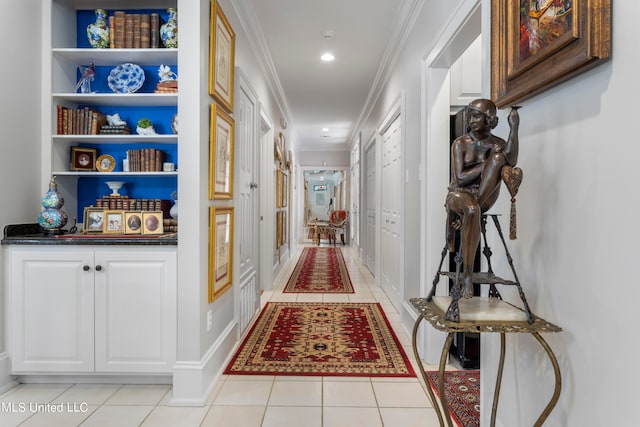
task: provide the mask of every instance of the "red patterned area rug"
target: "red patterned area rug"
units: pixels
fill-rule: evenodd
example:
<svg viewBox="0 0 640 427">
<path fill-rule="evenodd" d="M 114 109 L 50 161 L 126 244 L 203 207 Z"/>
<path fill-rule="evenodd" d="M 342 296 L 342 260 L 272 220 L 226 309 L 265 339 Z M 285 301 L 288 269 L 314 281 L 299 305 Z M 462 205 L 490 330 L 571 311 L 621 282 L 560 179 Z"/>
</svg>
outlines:
<svg viewBox="0 0 640 427">
<path fill-rule="evenodd" d="M 480 405 L 480 370 L 461 370 L 459 371 L 445 371 L 445 394 L 447 398 L 447 402 L 452 419 L 461 427 L 479 427 Z M 431 387 L 436 395 L 439 396 L 438 387 L 438 371 L 428 371 L 427 373 Z"/>
<path fill-rule="evenodd" d="M 283 291 L 285 293 L 354 293 L 354 289 L 352 285 L 346 265 L 340 248 L 305 247 L 302 252 L 292 274 Z"/>
<path fill-rule="evenodd" d="M 225 374 L 254 375 L 346 376 L 399 377 L 415 377 L 415 373 L 379 304 L 375 303 L 301 303 L 277 302 L 267 304 L 225 371 Z"/>
</svg>

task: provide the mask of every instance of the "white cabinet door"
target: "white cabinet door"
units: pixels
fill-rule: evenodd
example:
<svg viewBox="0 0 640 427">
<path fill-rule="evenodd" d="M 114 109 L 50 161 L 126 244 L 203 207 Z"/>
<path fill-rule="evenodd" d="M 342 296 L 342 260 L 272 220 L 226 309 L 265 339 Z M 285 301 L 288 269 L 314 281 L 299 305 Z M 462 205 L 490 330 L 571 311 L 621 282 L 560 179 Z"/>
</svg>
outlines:
<svg viewBox="0 0 640 427">
<path fill-rule="evenodd" d="M 136 248 L 104 249 L 96 249 L 95 256 L 95 369 L 98 372 L 144 372 L 167 373 L 172 371 L 176 356 L 176 248 L 151 248 L 147 247 L 140 250 Z"/>
<path fill-rule="evenodd" d="M 94 370 L 94 279 L 92 251 L 52 247 L 33 250 L 11 246 L 7 249 L 8 257 L 9 310 L 8 317 L 12 366 L 14 372 L 85 372 Z"/>
</svg>

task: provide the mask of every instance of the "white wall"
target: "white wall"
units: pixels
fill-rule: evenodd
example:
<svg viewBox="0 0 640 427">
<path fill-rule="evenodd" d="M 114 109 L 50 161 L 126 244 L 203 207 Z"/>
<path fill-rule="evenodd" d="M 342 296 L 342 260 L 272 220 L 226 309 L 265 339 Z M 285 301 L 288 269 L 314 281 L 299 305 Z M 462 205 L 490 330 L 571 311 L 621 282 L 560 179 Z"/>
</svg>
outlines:
<svg viewBox="0 0 640 427">
<path fill-rule="evenodd" d="M 6 19 L 0 27 L 0 39 L 8 42 L 0 43 L 0 56 L 2 60 L 0 75 L 0 83 L 3 99 L 0 103 L 0 117 L 2 117 L 2 135 L 0 139 L 0 182 L 2 182 L 2 203 L 0 203 L 0 227 L 12 224 L 36 222 L 41 209 L 40 200 L 49 179 L 41 179 L 39 172 L 40 120 L 40 33 L 33 29 L 39 27 L 41 12 L 29 2 L 20 2 L 10 6 L 10 19 Z M 4 253 L 0 265 L 0 392 L 8 379 L 6 375 L 8 367 L 5 351 L 4 296 Z M 16 47 L 16 40 L 20 41 L 25 48 Z"/>
<path fill-rule="evenodd" d="M 534 313 L 564 328 L 564 332 L 545 336 L 558 357 L 563 378 L 563 387 L 559 403 L 544 426 L 621 426 L 636 424 L 636 395 L 632 387 L 640 378 L 635 365 L 640 345 L 633 327 L 637 322 L 637 302 L 640 296 L 634 263 L 637 255 L 640 226 L 633 218 L 640 203 L 636 188 L 640 146 L 633 135 L 637 107 L 639 56 L 634 38 L 640 7 L 637 2 L 616 2 L 612 15 L 612 57 L 610 61 L 528 101 L 522 102 L 520 163 L 525 177 L 518 196 L 518 240 L 512 244 L 514 260 Z M 498 426 L 531 425 L 550 397 L 553 384 L 553 372 L 541 348 L 528 336 L 510 337 Z M 494 375 L 496 347 L 484 340 L 482 355 L 483 375 Z M 491 398 L 485 389 L 481 399 Z"/>
<path fill-rule="evenodd" d="M 612 60 L 532 99 L 522 102 L 520 135 L 521 145 L 519 164 L 524 171 L 524 180 L 517 198 L 518 220 L 518 239 L 509 243 L 519 276 L 534 313 L 565 328 L 563 333 L 544 335 L 559 360 L 563 381 L 561 399 L 544 426 L 611 426 L 634 425 L 636 396 L 632 389 L 640 377 L 634 365 L 640 346 L 635 338 L 636 302 L 640 296 L 633 263 L 638 249 L 640 226 L 633 216 L 640 205 L 640 198 L 635 190 L 640 146 L 632 135 L 640 83 L 637 77 L 640 61 L 634 36 L 640 4 L 636 2 L 616 2 L 612 17 Z M 406 231 L 419 228 L 419 215 L 439 216 L 443 206 L 435 203 L 419 214 L 412 215 L 414 204 L 423 196 L 411 183 L 416 175 L 420 150 L 420 123 L 426 115 L 420 108 L 420 90 L 419 63 L 453 12 L 463 1 L 431 3 L 419 16 L 388 82 L 361 133 L 367 140 L 401 89 L 407 92 L 406 159 L 410 182 L 406 186 Z M 544 352 L 531 336 L 512 334 L 507 339 L 508 350 L 496 425 L 506 427 L 532 425 L 550 398 L 554 384 L 553 372 Z M 482 374 L 487 379 L 480 398 L 483 402 L 482 425 L 488 425 L 498 353 L 497 336 L 483 333 Z M 418 295 L 418 271 L 410 266 L 416 243 L 407 235 L 405 251 L 405 299 Z M 494 211 L 508 214 L 508 194 L 505 190 Z M 495 133 L 507 135 L 506 112 L 500 112 L 501 122 Z M 502 292 L 507 300 L 518 302 L 517 294 Z M 427 193 L 438 193 L 444 190 L 427 186 Z M 496 268 L 506 269 L 503 261 Z M 439 232 L 433 239 L 443 239 Z"/>
</svg>

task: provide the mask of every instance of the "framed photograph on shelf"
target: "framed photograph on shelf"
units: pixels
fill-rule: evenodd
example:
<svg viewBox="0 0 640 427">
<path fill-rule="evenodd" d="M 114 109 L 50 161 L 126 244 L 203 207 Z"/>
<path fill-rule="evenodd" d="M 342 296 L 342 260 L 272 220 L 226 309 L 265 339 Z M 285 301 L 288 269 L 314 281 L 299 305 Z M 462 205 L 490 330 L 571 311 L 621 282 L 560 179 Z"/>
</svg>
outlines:
<svg viewBox="0 0 640 427">
<path fill-rule="evenodd" d="M 609 58 L 611 49 L 610 34 L 610 24 L 611 0 L 533 1 L 523 0 L 513 1 L 491 0 L 491 97 L 499 108 L 504 108 L 541 92 L 597 65 Z"/>
<path fill-rule="evenodd" d="M 124 234 L 124 212 L 121 210 L 106 210 L 104 216 L 105 216 L 104 223 L 104 234 Z"/>
<path fill-rule="evenodd" d="M 101 233 L 104 231 L 105 217 L 105 211 L 101 208 L 92 207 L 84 207 L 84 233 Z"/>
<path fill-rule="evenodd" d="M 142 224 L 142 235 L 152 235 L 163 234 L 163 215 L 162 211 L 143 211 L 141 216 Z"/>
<path fill-rule="evenodd" d="M 209 229 L 209 273 L 208 296 L 209 304 L 216 299 L 232 286 L 232 264 L 233 242 L 233 215 L 234 211 L 232 207 L 210 207 Z"/>
<path fill-rule="evenodd" d="M 210 139 L 209 162 L 209 199 L 231 199 L 233 195 L 233 167 L 234 133 L 234 121 L 226 112 L 222 110 L 215 104 L 211 104 L 210 115 Z"/>
<path fill-rule="evenodd" d="M 211 3 L 210 22 L 209 67 L 209 94 L 215 98 L 229 112 L 233 111 L 234 69 L 235 41 L 235 34 L 221 8 L 217 1 L 213 0 Z"/>
<path fill-rule="evenodd" d="M 142 234 L 142 211 L 124 211 L 124 221 L 125 227 L 124 234 Z"/>
<path fill-rule="evenodd" d="M 110 172 L 114 170 L 115 166 L 115 160 L 112 156 L 107 154 L 103 154 L 97 158 L 95 166 L 99 172 Z"/>
<path fill-rule="evenodd" d="M 94 171 L 96 170 L 95 166 L 97 157 L 97 150 L 94 148 L 81 147 L 77 146 L 71 146 L 71 152 L 70 171 Z"/>
</svg>

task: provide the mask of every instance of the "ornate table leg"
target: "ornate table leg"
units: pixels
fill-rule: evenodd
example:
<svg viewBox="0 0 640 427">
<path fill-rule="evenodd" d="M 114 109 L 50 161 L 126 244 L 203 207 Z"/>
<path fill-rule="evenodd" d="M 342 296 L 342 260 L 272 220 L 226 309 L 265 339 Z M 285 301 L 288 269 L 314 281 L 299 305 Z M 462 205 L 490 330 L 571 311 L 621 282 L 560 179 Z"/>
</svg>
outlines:
<svg viewBox="0 0 640 427">
<path fill-rule="evenodd" d="M 444 381 L 445 367 L 449 352 L 455 333 L 456 332 L 449 332 L 445 341 L 442 352 L 440 360 L 438 375 L 438 389 L 440 397 L 440 401 L 447 423 L 448 427 L 453 427 L 453 424 L 449 410 L 447 397 L 446 396 L 444 386 Z"/>
<path fill-rule="evenodd" d="M 557 360 L 553 352 L 546 341 L 540 336 L 538 332 L 532 332 L 532 335 L 535 337 L 546 352 L 553 366 L 555 377 L 556 378 L 554 392 L 551 399 L 535 423 L 533 427 L 540 427 L 556 405 L 561 391 L 561 374 Z"/>
<path fill-rule="evenodd" d="M 496 381 L 496 387 L 495 385 L 493 404 L 492 408 L 490 426 L 494 427 L 499 399 L 500 391 L 504 365 L 505 355 L 506 340 L 504 331 L 500 335 L 500 354 L 498 370 Z"/>
<path fill-rule="evenodd" d="M 421 314 L 415 322 L 412 334 L 412 346 L 416 363 L 424 381 L 426 386 L 429 397 L 433 405 L 435 410 L 438 417 L 440 427 L 444 427 L 444 422 L 434 394 L 423 366 L 421 360 L 417 347 L 417 332 L 419 328 L 420 323 L 425 317 Z"/>
</svg>

